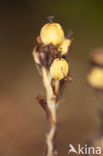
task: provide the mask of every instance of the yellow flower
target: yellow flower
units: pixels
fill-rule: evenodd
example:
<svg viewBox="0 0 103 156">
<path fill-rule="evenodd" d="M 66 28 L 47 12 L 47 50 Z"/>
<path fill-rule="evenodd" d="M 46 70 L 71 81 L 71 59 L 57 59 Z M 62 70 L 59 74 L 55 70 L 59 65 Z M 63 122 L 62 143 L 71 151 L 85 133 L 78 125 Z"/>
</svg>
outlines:
<svg viewBox="0 0 103 156">
<path fill-rule="evenodd" d="M 94 87 L 98 89 L 103 89 L 103 69 L 98 67 L 94 67 L 90 73 L 89 73 L 87 78 L 89 83 L 92 87 Z"/>
<path fill-rule="evenodd" d="M 66 39 L 66 37 L 60 45 L 58 49 L 58 51 L 61 51 L 61 55 L 65 55 L 67 53 L 69 49 L 71 44 L 71 40 L 70 39 Z"/>
<path fill-rule="evenodd" d="M 64 39 L 64 32 L 61 26 L 59 25 L 61 24 L 55 23 L 48 23 L 46 24 L 42 27 L 42 28 L 40 32 L 41 41 L 42 41 L 44 45 L 53 44 L 53 45 L 57 45 L 61 44 Z"/>
<path fill-rule="evenodd" d="M 50 67 L 50 73 L 52 78 L 56 80 L 59 79 L 60 80 L 67 76 L 67 75 L 69 71 L 69 66 L 67 62 L 63 59 L 58 59 L 58 58 L 54 60 Z"/>
</svg>

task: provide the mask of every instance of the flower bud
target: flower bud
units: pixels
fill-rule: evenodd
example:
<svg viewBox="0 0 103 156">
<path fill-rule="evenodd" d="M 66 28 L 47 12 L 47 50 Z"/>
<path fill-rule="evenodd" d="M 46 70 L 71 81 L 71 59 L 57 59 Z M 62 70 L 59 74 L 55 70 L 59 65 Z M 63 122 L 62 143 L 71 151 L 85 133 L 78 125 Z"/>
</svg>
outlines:
<svg viewBox="0 0 103 156">
<path fill-rule="evenodd" d="M 103 69 L 98 67 L 94 67 L 90 73 L 89 73 L 87 78 L 90 85 L 95 88 L 99 89 L 103 89 Z"/>
<path fill-rule="evenodd" d="M 44 45 L 53 44 L 53 45 L 57 45 L 61 44 L 64 39 L 64 32 L 61 26 L 57 23 L 49 23 L 45 24 L 42 28 L 40 33 L 41 41 L 42 41 Z"/>
<path fill-rule="evenodd" d="M 66 39 L 66 37 L 60 45 L 58 49 L 58 51 L 61 51 L 61 55 L 65 55 L 69 50 L 71 44 L 71 40 L 70 39 Z"/>
<path fill-rule="evenodd" d="M 63 59 L 58 59 L 58 58 L 54 60 L 50 67 L 50 73 L 52 78 L 56 80 L 59 79 L 60 80 L 67 76 L 67 75 L 69 71 L 69 66 L 67 62 Z"/>
</svg>

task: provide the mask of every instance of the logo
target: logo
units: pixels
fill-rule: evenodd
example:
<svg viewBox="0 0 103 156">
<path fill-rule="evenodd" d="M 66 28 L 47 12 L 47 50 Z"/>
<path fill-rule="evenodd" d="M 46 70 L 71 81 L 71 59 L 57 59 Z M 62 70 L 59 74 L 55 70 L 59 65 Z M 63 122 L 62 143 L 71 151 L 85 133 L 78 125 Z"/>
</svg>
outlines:
<svg viewBox="0 0 103 156">
<path fill-rule="evenodd" d="M 79 143 L 76 149 L 72 144 L 69 144 L 69 149 L 68 154 L 72 153 L 79 154 L 101 154 L 101 147 L 94 147 L 96 148 L 92 147 L 88 147 L 87 145 L 85 145 L 82 147 Z"/>
</svg>

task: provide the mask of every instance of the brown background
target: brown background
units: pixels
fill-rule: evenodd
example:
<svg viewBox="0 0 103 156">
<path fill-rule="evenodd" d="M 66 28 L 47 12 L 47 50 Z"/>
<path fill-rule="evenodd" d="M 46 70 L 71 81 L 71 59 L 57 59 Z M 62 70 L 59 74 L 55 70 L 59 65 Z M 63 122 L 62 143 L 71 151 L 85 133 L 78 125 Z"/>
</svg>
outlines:
<svg viewBox="0 0 103 156">
<path fill-rule="evenodd" d="M 38 94 L 44 94 L 44 91 L 41 80 L 36 69 L 31 53 L 35 44 L 35 38 L 39 33 L 41 28 L 47 21 L 46 17 L 50 15 L 55 15 L 55 21 L 62 25 L 66 33 L 68 29 L 72 30 L 75 34 L 73 36 L 74 40 L 70 58 L 69 59 L 71 71 L 71 75 L 73 78 L 73 82 L 68 84 L 67 88 L 65 89 L 58 113 L 58 121 L 60 126 L 57 138 L 57 145 L 59 152 L 59 156 L 67 156 L 68 149 L 70 143 L 76 145 L 80 143 L 84 144 L 87 139 L 98 131 L 100 123 L 99 117 L 97 112 L 99 107 L 99 102 L 95 94 L 91 88 L 89 88 L 86 82 L 86 77 L 89 67 L 88 59 L 90 51 L 95 48 L 102 47 L 103 45 L 103 0 L 98 0 L 91 1 L 87 0 L 80 0 L 76 1 L 72 0 L 64 1 L 45 1 L 40 0 L 36 1 L 30 0 L 17 0 L 13 1 L 5 1 L 0 3 L 0 156 L 41 156 L 44 147 L 45 131 L 45 114 L 40 106 L 35 100 L 35 96 Z"/>
</svg>

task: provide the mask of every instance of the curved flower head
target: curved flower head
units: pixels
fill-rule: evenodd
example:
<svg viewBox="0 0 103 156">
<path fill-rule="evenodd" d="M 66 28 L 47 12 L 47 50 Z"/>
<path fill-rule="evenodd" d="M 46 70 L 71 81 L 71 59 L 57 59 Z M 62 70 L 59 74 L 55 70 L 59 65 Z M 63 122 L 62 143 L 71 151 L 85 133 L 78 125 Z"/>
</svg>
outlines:
<svg viewBox="0 0 103 156">
<path fill-rule="evenodd" d="M 65 61 L 67 60 L 62 59 L 58 59 L 58 58 L 54 60 L 50 67 L 50 73 L 52 78 L 56 80 L 56 79 L 60 80 L 64 78 L 68 75 L 69 70 L 69 66 L 67 62 Z"/>
<path fill-rule="evenodd" d="M 49 23 L 45 24 L 42 28 L 40 32 L 40 36 L 41 40 L 44 45 L 52 44 L 56 46 L 57 45 L 61 44 L 63 42 L 64 38 L 64 32 L 61 26 L 59 25 L 61 24 L 55 23 Z"/>
<path fill-rule="evenodd" d="M 65 38 L 58 48 L 58 51 L 61 51 L 61 55 L 64 55 L 68 53 L 71 43 L 71 40 L 66 38 Z"/>
</svg>

